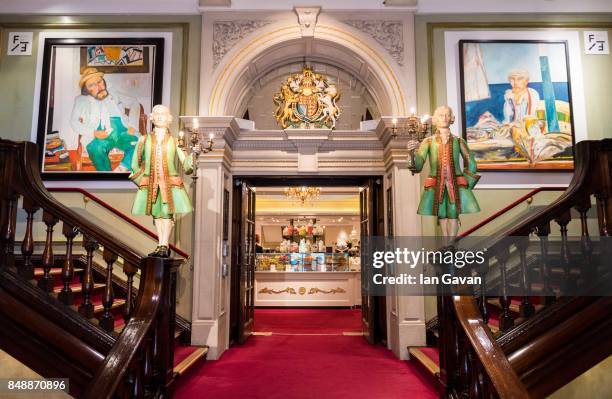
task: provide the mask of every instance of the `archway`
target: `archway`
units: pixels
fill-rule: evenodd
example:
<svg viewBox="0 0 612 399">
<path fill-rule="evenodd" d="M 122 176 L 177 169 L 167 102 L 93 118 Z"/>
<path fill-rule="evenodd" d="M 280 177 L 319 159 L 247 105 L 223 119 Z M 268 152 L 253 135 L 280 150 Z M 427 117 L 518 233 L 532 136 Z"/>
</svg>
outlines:
<svg viewBox="0 0 612 399">
<path fill-rule="evenodd" d="M 397 235 L 414 235 L 421 227 L 415 214 L 419 191 L 417 177 L 413 177 L 405 166 L 406 150 L 402 141 L 391 140 L 391 116 L 406 116 L 416 102 L 413 47 L 407 45 L 403 58 L 403 67 L 375 38 L 327 15 L 320 16 L 312 36 L 303 34 L 294 14 L 287 13 L 286 18 L 256 29 L 236 42 L 220 59 L 211 54 L 215 15 L 205 16 L 203 28 L 203 57 L 202 62 L 199 119 L 200 128 L 217 136 L 215 151 L 199 160 L 195 220 L 197 245 L 194 257 L 194 294 L 192 339 L 194 343 L 209 345 L 211 358 L 217 358 L 229 345 L 230 289 L 227 264 L 232 252 L 222 233 L 223 191 L 231 192 L 233 177 L 238 176 L 358 176 L 381 176 L 385 197 L 393 200 L 384 203 L 393 206 L 394 212 L 383 211 L 387 218 L 391 218 Z M 280 66 L 304 62 L 311 62 L 333 65 L 357 77 L 375 101 L 380 120 L 364 129 L 328 132 L 313 135 L 305 131 L 279 134 L 277 130 L 248 131 L 251 127 L 236 119 L 241 117 L 244 103 L 250 96 L 252 83 Z M 407 357 L 406 347 L 424 342 L 423 298 L 394 297 L 387 303 L 389 347 L 400 357 Z M 236 20 L 232 22 L 221 21 L 238 30 L 241 23 L 259 26 L 258 20 Z M 405 36 L 413 26 L 411 19 L 404 16 Z"/>
<path fill-rule="evenodd" d="M 359 77 L 374 98 L 382 115 L 406 115 L 411 105 L 406 95 L 408 89 L 405 80 L 396 63 L 376 41 L 353 28 L 334 20 L 327 20 L 317 24 L 312 38 L 303 36 L 299 25 L 294 21 L 285 21 L 269 25 L 254 32 L 239 41 L 225 56 L 214 70 L 210 80 L 201 81 L 200 115 L 215 116 L 236 116 L 239 108 L 248 92 L 251 82 L 279 64 L 306 59 L 334 64 Z"/>
</svg>

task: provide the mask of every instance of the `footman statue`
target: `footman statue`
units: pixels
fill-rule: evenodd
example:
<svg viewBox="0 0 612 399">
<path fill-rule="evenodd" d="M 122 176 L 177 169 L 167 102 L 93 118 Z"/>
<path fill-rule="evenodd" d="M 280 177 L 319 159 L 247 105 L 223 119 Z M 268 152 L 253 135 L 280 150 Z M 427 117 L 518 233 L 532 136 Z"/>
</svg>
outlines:
<svg viewBox="0 0 612 399">
<path fill-rule="evenodd" d="M 133 172 L 129 177 L 139 187 L 131 212 L 136 215 L 152 215 L 158 235 L 158 247 L 149 256 L 169 257 L 170 253 L 168 245 L 176 214 L 188 213 L 192 211 L 192 206 L 189 198 L 177 169 L 177 158 L 186 174 L 191 174 L 193 170 L 193 157 L 188 155 L 178 146 L 178 141 L 169 133 L 169 127 L 172 121 L 172 116 L 167 106 L 155 105 L 152 110 L 150 118 L 154 127 L 153 131 L 139 139 L 132 161 Z"/>
<path fill-rule="evenodd" d="M 461 138 L 452 135 L 449 128 L 455 120 L 452 109 L 447 106 L 441 106 L 436 109 L 432 118 L 432 124 L 435 129 L 435 134 L 426 138 L 420 143 L 416 140 L 411 140 L 408 144 L 408 149 L 412 151 L 419 147 L 415 154 L 414 171 L 420 172 L 429 156 L 430 174 L 425 180 L 418 210 L 418 214 L 436 216 L 444 236 L 450 241 L 456 237 L 459 227 L 459 214 L 480 212 L 480 209 L 472 190 L 480 177 L 477 173 L 476 163 L 465 141 Z M 463 157 L 464 167 L 462 171 L 459 157 Z"/>
</svg>

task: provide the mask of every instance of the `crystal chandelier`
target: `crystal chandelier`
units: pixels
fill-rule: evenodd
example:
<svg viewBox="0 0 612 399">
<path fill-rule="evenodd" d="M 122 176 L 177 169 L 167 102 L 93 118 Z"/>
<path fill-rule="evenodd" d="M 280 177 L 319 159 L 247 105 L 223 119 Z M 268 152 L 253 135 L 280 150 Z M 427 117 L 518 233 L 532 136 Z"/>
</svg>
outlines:
<svg viewBox="0 0 612 399">
<path fill-rule="evenodd" d="M 285 189 L 285 194 L 288 199 L 293 200 L 299 200 L 303 206 L 307 200 L 318 199 L 321 191 L 321 187 L 309 187 L 303 186 L 301 187 L 290 187 Z"/>
</svg>

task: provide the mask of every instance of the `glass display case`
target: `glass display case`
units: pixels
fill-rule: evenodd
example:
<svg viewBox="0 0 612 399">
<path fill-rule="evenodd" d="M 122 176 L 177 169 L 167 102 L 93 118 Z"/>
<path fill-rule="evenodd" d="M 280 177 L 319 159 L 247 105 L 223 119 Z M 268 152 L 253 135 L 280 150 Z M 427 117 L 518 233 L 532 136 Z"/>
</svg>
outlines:
<svg viewBox="0 0 612 399">
<path fill-rule="evenodd" d="M 256 271 L 279 272 L 346 272 L 351 270 L 348 253 L 329 253 L 317 252 L 307 253 L 294 252 L 290 253 L 256 253 Z"/>
</svg>

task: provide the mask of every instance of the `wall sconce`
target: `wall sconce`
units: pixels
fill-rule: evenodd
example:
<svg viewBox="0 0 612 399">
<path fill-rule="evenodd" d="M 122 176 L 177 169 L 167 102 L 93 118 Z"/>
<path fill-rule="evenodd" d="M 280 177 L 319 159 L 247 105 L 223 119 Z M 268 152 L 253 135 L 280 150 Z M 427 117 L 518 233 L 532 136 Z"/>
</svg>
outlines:
<svg viewBox="0 0 612 399">
<path fill-rule="evenodd" d="M 203 148 L 200 144 L 199 125 L 197 118 L 193 118 L 191 126 L 185 128 L 190 135 L 190 149 L 197 159 L 200 153 L 205 154 L 212 151 L 214 143 L 213 139 L 214 135 L 213 133 L 209 134 L 209 139 L 207 142 L 207 147 Z M 185 149 L 185 131 L 179 131 L 178 145 L 180 149 Z"/>
<path fill-rule="evenodd" d="M 410 115 L 406 120 L 405 126 L 401 129 L 398 128 L 398 118 L 392 118 L 392 128 L 391 130 L 393 139 L 399 138 L 406 139 L 409 141 L 415 141 L 422 142 L 427 136 L 431 135 L 432 128 L 431 117 L 427 114 L 421 117 L 417 116 L 415 108 L 410 108 Z M 412 174 L 416 174 L 415 159 L 415 150 L 413 149 L 409 151 L 408 167 Z"/>
<path fill-rule="evenodd" d="M 193 117 L 192 123 L 190 127 L 185 127 L 185 129 L 189 134 L 190 148 L 195 163 L 195 159 L 197 159 L 200 153 L 206 154 L 212 151 L 214 143 L 213 139 L 215 134 L 211 133 L 210 132 L 206 147 L 202 147 L 200 143 L 199 126 L 198 119 Z M 185 150 L 185 131 L 179 131 L 179 136 L 177 142 L 178 147 Z M 192 177 L 193 181 L 197 179 L 197 167 L 194 168 L 194 173 Z"/>
</svg>

